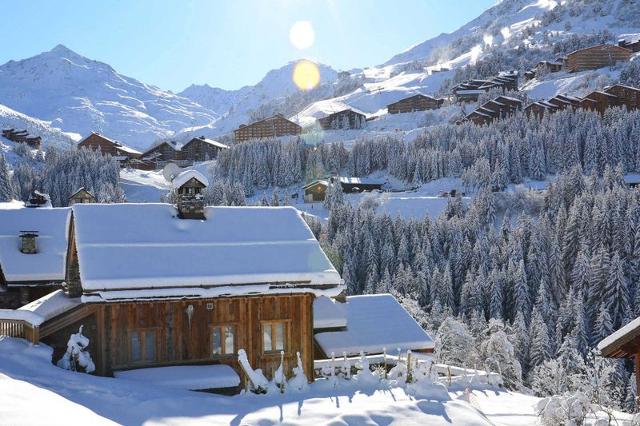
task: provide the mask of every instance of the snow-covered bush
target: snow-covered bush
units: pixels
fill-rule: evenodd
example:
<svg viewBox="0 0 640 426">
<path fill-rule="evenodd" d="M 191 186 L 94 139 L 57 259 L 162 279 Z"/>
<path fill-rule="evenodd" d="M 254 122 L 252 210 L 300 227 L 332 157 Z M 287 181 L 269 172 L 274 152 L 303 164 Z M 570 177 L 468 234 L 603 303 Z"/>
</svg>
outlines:
<svg viewBox="0 0 640 426">
<path fill-rule="evenodd" d="M 536 413 L 540 418 L 542 425 L 547 426 L 575 426 L 582 425 L 586 417 L 592 410 L 590 402 L 587 396 L 577 391 L 576 393 L 559 396 L 554 396 L 542 399 L 536 404 L 535 409 Z"/>
<path fill-rule="evenodd" d="M 499 373 L 502 377 L 505 386 L 512 389 L 519 389 L 522 385 L 522 371 L 521 366 L 515 355 L 514 348 L 505 331 L 504 325 L 501 320 L 491 319 L 486 330 L 486 338 L 480 345 L 481 356 L 484 361 L 485 370 Z"/>
<path fill-rule="evenodd" d="M 83 371 L 87 373 L 91 373 L 95 371 L 95 365 L 87 349 L 90 341 L 87 337 L 82 334 L 83 326 L 80 326 L 78 333 L 72 334 L 69 339 L 66 352 L 57 363 L 58 366 L 64 369 L 72 371 Z"/>
<path fill-rule="evenodd" d="M 297 352 L 297 366 L 293 368 L 293 377 L 289 381 L 287 385 L 289 389 L 301 392 L 308 388 L 308 380 L 305 374 L 303 365 L 300 354 L 301 353 Z"/>
<path fill-rule="evenodd" d="M 245 349 L 238 349 L 238 361 L 240 365 L 249 378 L 252 391 L 259 394 L 266 393 L 269 387 L 269 382 L 263 374 L 261 369 L 253 369 L 250 364 Z"/>
<path fill-rule="evenodd" d="M 435 343 L 435 356 L 438 362 L 448 364 L 464 367 L 473 367 L 478 359 L 476 349 L 475 341 L 468 328 L 464 323 L 452 317 L 448 317 L 441 325 L 437 333 Z"/>
</svg>

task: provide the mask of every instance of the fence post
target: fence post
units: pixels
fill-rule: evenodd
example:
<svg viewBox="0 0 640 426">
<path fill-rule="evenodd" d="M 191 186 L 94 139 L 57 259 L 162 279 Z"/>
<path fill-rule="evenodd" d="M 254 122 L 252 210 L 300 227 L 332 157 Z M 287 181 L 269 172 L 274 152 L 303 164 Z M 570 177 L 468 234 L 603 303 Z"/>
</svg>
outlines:
<svg viewBox="0 0 640 426">
<path fill-rule="evenodd" d="M 408 350 L 407 353 L 407 372 L 406 383 L 411 383 L 412 381 L 412 374 L 411 370 L 412 358 L 412 354 L 411 350 Z"/>
<path fill-rule="evenodd" d="M 386 347 L 383 347 L 383 356 L 384 374 L 384 378 L 387 379 L 387 362 L 386 351 Z"/>
</svg>

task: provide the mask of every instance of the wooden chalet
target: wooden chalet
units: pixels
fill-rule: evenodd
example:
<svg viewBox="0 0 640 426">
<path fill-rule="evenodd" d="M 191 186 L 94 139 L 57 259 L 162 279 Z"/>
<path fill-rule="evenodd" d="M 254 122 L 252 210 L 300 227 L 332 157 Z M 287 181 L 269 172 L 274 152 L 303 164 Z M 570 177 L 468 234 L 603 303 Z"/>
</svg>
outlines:
<svg viewBox="0 0 640 426">
<path fill-rule="evenodd" d="M 540 101 L 534 102 L 526 106 L 523 111 L 529 116 L 533 115 L 534 117 L 542 118 L 545 114 L 549 114 L 557 111 L 558 107 L 548 102 L 549 101 Z"/>
<path fill-rule="evenodd" d="M 0 319 L 0 330 L 7 330 L 10 335 L 48 344 L 54 349 L 53 362 L 65 352 L 69 336 L 83 326 L 83 334 L 91 340 L 89 350 L 96 365 L 95 374 L 108 376 L 138 369 L 203 365 L 202 374 L 208 374 L 212 365 L 230 366 L 243 381 L 247 379 L 238 361 L 238 351 L 243 348 L 253 369 L 260 368 L 269 379 L 280 364 L 280 352 L 284 351 L 284 370 L 289 376 L 300 352 L 306 376 L 312 379 L 314 352 L 313 329 L 313 300 L 320 295 L 335 297 L 345 289 L 342 281 L 299 213 L 291 207 L 206 207 L 198 220 L 182 219 L 178 207 L 168 204 L 77 204 L 72 207 L 73 214 L 70 226 L 60 228 L 69 230 L 69 244 L 66 252 L 65 290 L 47 296 L 14 312 L 10 319 Z"/>
<path fill-rule="evenodd" d="M 331 181 L 334 182 L 339 182 L 341 186 L 344 193 L 358 193 L 367 191 L 382 190 L 382 188 L 385 184 L 385 182 L 377 180 L 370 178 L 362 177 L 364 178 L 356 177 L 346 177 L 342 177 L 332 178 Z"/>
<path fill-rule="evenodd" d="M 602 91 L 593 91 L 586 96 L 578 103 L 578 107 L 583 109 L 594 110 L 603 113 L 607 108 L 618 105 L 619 100 L 617 96 L 613 94 Z"/>
<path fill-rule="evenodd" d="M 234 140 L 240 142 L 255 139 L 262 139 L 273 138 L 291 135 L 299 135 L 302 130 L 301 126 L 287 119 L 279 113 L 277 115 L 261 120 L 255 122 L 248 125 L 241 125 L 238 129 L 234 130 Z"/>
<path fill-rule="evenodd" d="M 613 95 L 617 97 L 617 101 L 616 104 L 620 106 L 624 105 L 628 110 L 634 110 L 640 108 L 640 88 L 637 88 L 620 84 L 616 84 L 605 88 L 603 92 Z"/>
<path fill-rule="evenodd" d="M 97 201 L 94 195 L 89 192 L 88 190 L 83 187 L 81 187 L 69 197 L 69 205 L 88 203 L 96 203 Z"/>
<path fill-rule="evenodd" d="M 18 143 L 24 143 L 34 149 L 40 149 L 42 140 L 40 136 L 29 136 L 28 130 L 17 130 L 13 128 L 2 130 L 2 136 L 11 141 Z"/>
<path fill-rule="evenodd" d="M 317 202 L 324 201 L 329 184 L 329 180 L 315 180 L 303 186 L 304 194 L 304 202 Z"/>
<path fill-rule="evenodd" d="M 634 367 L 636 382 L 637 395 L 640 395 L 640 316 L 620 329 L 610 335 L 598 343 L 597 348 L 603 357 L 612 358 L 619 358 L 632 359 L 634 363 Z M 636 399 L 636 405 L 638 405 L 638 396 Z"/>
<path fill-rule="evenodd" d="M 65 266 L 71 210 L 67 208 L 42 207 L 50 204 L 47 199 L 43 204 L 30 203 L 30 208 L 0 209 L 0 284 L 0 308 L 16 308 L 41 297 L 61 287 L 65 277 Z"/>
<path fill-rule="evenodd" d="M 421 94 L 417 94 L 387 105 L 387 110 L 389 114 L 393 114 L 439 109 L 445 100 Z"/>
<path fill-rule="evenodd" d="M 522 108 L 522 101 L 515 98 L 504 96 L 499 96 L 483 104 L 465 117 L 465 121 L 470 121 L 478 125 L 488 124 L 494 120 L 506 117 L 514 113 Z"/>
<path fill-rule="evenodd" d="M 636 52 L 640 52 L 640 35 L 635 35 L 635 36 L 624 39 L 619 40 L 618 45 L 618 46 L 628 49 L 635 53 Z"/>
<path fill-rule="evenodd" d="M 587 70 L 600 68 L 614 65 L 619 62 L 629 61 L 633 51 L 619 46 L 606 44 L 602 44 L 582 49 L 577 50 L 568 54 L 564 63 L 564 68 L 570 72 L 577 72 Z"/>
<path fill-rule="evenodd" d="M 152 164 L 158 169 L 171 162 L 183 167 L 192 165 L 196 162 L 208 161 L 216 158 L 221 150 L 230 148 L 226 145 L 221 143 L 207 138 L 203 136 L 192 138 L 192 139 L 184 144 L 174 141 L 163 141 L 154 145 L 142 154 L 142 159 Z"/>
<path fill-rule="evenodd" d="M 325 297 L 317 297 L 314 302 L 314 334 L 316 358 L 321 359 L 331 358 L 332 354 L 338 357 L 359 355 L 361 351 L 369 355 L 383 354 L 385 351 L 389 354 L 397 355 L 399 350 L 404 353 L 409 350 L 422 353 L 432 353 L 434 349 L 434 341 L 420 326 L 391 294 L 376 294 L 374 295 L 348 296 L 341 302 Z"/>
<path fill-rule="evenodd" d="M 331 113 L 323 117 L 317 119 L 317 122 L 321 128 L 325 130 L 338 129 L 359 129 L 366 126 L 366 115 L 362 112 L 352 108 L 351 108 Z"/>
<path fill-rule="evenodd" d="M 561 110 L 565 109 L 569 107 L 577 107 L 581 99 L 576 97 L 571 96 L 564 94 L 559 94 L 548 100 L 547 102 L 557 108 L 557 110 Z"/>
<path fill-rule="evenodd" d="M 526 80 L 530 80 L 538 76 L 549 73 L 553 73 L 561 71 L 563 67 L 562 61 L 558 61 L 554 62 L 547 60 L 538 62 L 535 67 L 530 70 L 525 72 L 524 76 Z"/>
<path fill-rule="evenodd" d="M 92 133 L 81 141 L 78 145 L 79 148 L 84 148 L 99 151 L 104 155 L 110 155 L 116 159 L 120 163 L 123 168 L 129 165 L 130 160 L 136 159 L 140 159 L 143 153 L 97 133 Z"/>
<path fill-rule="evenodd" d="M 518 72 L 504 72 L 496 76 L 486 80 L 468 80 L 453 87 L 452 92 L 458 101 L 465 102 L 474 102 L 478 100 L 480 94 L 485 93 L 494 88 L 500 88 L 504 91 L 518 91 Z"/>
</svg>

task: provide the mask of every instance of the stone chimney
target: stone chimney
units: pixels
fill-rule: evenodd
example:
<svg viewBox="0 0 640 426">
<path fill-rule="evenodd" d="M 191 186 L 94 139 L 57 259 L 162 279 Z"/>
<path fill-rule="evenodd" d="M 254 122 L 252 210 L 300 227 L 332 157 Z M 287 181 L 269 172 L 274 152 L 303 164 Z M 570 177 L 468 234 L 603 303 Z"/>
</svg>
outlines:
<svg viewBox="0 0 640 426">
<path fill-rule="evenodd" d="M 20 235 L 21 243 L 20 251 L 25 254 L 33 254 L 37 253 L 37 244 L 36 240 L 38 236 L 38 231 L 20 231 Z"/>
</svg>

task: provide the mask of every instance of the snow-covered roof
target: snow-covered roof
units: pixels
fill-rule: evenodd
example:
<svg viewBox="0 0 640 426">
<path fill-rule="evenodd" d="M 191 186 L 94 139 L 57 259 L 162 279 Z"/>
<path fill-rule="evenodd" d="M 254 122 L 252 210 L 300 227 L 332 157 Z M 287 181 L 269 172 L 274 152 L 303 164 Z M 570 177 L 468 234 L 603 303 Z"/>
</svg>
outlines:
<svg viewBox="0 0 640 426">
<path fill-rule="evenodd" d="M 362 351 L 369 354 L 382 353 L 384 348 L 390 353 L 395 353 L 399 347 L 402 351 L 421 349 L 434 349 L 434 343 L 432 339 L 397 301 L 391 294 L 379 294 L 377 295 L 349 296 L 345 304 L 347 319 L 347 329 L 343 331 L 334 331 L 317 333 L 314 338 L 328 357 L 332 352 L 340 356 L 344 351 L 349 355 L 355 355 Z"/>
<path fill-rule="evenodd" d="M 342 291 L 342 280 L 299 213 L 293 207 L 205 207 L 205 220 L 178 219 L 176 207 L 169 204 L 128 204 L 83 204 L 74 206 L 75 232 L 82 287 L 86 296 L 92 294 L 104 299 L 115 298 L 196 297 L 269 292 L 313 292 L 317 289 L 330 289 L 330 294 Z"/>
<path fill-rule="evenodd" d="M 329 184 L 330 183 L 326 180 L 321 179 L 319 180 L 315 180 L 303 186 L 303 189 L 306 189 L 319 184 L 321 185 L 328 186 Z"/>
<path fill-rule="evenodd" d="M 597 348 L 605 356 L 613 356 L 620 352 L 622 346 L 637 338 L 640 334 L 640 317 L 638 317 L 610 335 L 598 343 Z"/>
<path fill-rule="evenodd" d="M 37 316 L 40 320 L 40 324 L 74 308 L 81 305 L 80 298 L 70 298 L 61 290 L 56 290 L 18 309 L 20 311 L 29 312 Z"/>
<path fill-rule="evenodd" d="M 380 185 L 384 184 L 384 182 L 370 178 L 366 177 L 339 177 L 339 181 L 342 183 L 349 184 L 359 184 L 376 185 Z"/>
<path fill-rule="evenodd" d="M 193 178 L 199 181 L 206 186 L 209 186 L 209 182 L 207 178 L 200 172 L 194 169 L 190 169 L 180 173 L 172 180 L 172 184 L 174 188 L 179 188 Z"/>
<path fill-rule="evenodd" d="M 313 303 L 313 326 L 315 330 L 322 329 L 347 327 L 346 308 L 343 303 L 337 302 L 325 296 L 320 296 L 315 299 Z"/>
<path fill-rule="evenodd" d="M 67 208 L 25 208 L 14 209 L 0 209 L 0 266 L 8 283 L 62 281 L 65 277 L 65 266 L 70 217 L 71 210 Z M 20 235 L 22 231 L 34 231 L 39 234 L 36 238 L 37 254 L 25 254 L 20 251 L 21 243 Z"/>
<path fill-rule="evenodd" d="M 228 149 L 230 147 L 229 146 L 220 142 L 203 137 L 198 137 L 192 139 L 186 144 L 184 146 L 196 139 L 211 145 L 224 149 Z"/>
</svg>

